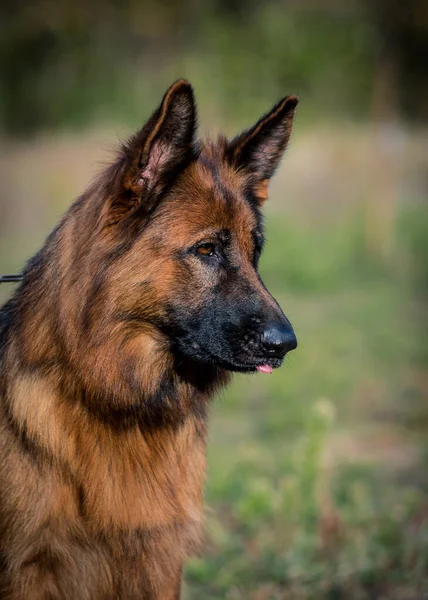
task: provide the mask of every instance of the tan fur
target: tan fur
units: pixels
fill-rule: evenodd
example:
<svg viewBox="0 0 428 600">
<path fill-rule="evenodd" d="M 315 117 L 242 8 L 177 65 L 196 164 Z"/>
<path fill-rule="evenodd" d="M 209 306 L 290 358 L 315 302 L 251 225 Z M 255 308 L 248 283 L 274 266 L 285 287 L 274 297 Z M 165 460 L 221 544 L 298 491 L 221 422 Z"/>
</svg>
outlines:
<svg viewBox="0 0 428 600">
<path fill-rule="evenodd" d="M 256 184 L 254 191 L 254 194 L 261 204 L 265 202 L 268 198 L 268 192 L 269 180 L 265 179 Z"/>
</svg>

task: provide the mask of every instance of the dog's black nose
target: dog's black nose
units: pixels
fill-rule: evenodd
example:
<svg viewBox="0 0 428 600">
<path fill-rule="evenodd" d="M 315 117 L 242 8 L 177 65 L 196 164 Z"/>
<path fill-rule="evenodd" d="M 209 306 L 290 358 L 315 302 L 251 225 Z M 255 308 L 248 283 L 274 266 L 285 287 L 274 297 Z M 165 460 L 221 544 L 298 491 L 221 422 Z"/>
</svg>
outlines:
<svg viewBox="0 0 428 600">
<path fill-rule="evenodd" d="M 263 333 L 261 337 L 261 342 L 262 346 L 270 355 L 282 357 L 288 352 L 295 349 L 297 346 L 297 340 L 293 330 L 290 325 L 276 324 L 267 328 Z"/>
</svg>

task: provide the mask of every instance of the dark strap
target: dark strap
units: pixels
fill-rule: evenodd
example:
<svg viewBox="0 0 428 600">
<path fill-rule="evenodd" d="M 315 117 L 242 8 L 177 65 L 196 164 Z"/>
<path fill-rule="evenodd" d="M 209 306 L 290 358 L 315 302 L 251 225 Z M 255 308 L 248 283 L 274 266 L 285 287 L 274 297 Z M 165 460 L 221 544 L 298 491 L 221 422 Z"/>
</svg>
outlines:
<svg viewBox="0 0 428 600">
<path fill-rule="evenodd" d="M 0 276 L 0 283 L 15 282 L 17 282 L 22 281 L 23 277 L 22 273 L 17 275 L 8 275 Z"/>
</svg>

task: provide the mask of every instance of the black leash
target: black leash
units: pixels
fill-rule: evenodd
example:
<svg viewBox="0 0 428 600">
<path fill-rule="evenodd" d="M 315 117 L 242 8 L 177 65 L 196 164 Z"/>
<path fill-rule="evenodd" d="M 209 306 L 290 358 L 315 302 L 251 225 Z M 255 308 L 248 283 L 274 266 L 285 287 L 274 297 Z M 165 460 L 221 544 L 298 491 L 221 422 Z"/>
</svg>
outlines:
<svg viewBox="0 0 428 600">
<path fill-rule="evenodd" d="M 17 282 L 22 281 L 23 277 L 22 273 L 18 275 L 8 275 L 0 276 L 0 283 L 15 282 Z"/>
</svg>

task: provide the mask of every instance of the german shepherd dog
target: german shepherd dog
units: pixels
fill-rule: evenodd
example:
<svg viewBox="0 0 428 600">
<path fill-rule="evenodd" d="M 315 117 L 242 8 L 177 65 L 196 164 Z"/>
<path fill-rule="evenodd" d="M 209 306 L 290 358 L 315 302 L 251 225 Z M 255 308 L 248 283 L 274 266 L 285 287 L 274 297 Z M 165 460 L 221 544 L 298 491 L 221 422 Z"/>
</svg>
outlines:
<svg viewBox="0 0 428 600">
<path fill-rule="evenodd" d="M 196 109 L 192 87 L 186 80 L 174 82 L 145 126 L 122 147 L 117 158 L 71 207 L 41 249 L 26 265 L 21 285 L 0 313 L 0 599 L 5 600 L 166 600 L 179 598 L 183 563 L 201 542 L 208 402 L 213 392 L 228 381 L 231 372 L 269 372 L 280 366 L 286 353 L 297 346 L 293 328 L 258 276 L 257 265 L 263 244 L 261 208 L 267 197 L 269 181 L 289 141 L 298 98 L 288 95 L 248 130 L 231 140 L 195 141 Z"/>
</svg>

